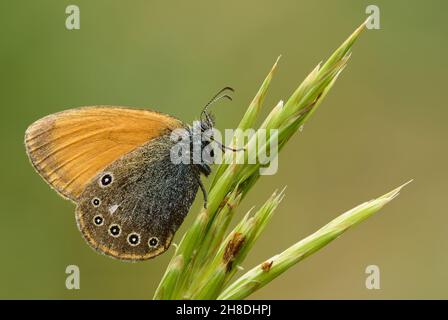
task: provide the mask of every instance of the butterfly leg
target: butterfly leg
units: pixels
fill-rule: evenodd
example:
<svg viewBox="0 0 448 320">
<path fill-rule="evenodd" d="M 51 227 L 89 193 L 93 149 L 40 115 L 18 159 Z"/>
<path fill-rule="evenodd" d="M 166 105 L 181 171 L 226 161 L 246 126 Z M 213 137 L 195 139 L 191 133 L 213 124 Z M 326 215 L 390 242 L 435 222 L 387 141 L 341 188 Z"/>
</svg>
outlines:
<svg viewBox="0 0 448 320">
<path fill-rule="evenodd" d="M 203 194 L 204 202 L 204 207 L 206 210 L 207 206 L 207 192 L 200 178 L 198 178 L 198 182 Z"/>
<path fill-rule="evenodd" d="M 229 150 L 233 152 L 243 151 L 246 149 L 244 148 L 234 148 L 223 145 L 222 143 L 212 138 L 211 137 L 211 141 L 215 142 L 220 148 L 222 152 L 226 153 L 226 150 Z"/>
</svg>

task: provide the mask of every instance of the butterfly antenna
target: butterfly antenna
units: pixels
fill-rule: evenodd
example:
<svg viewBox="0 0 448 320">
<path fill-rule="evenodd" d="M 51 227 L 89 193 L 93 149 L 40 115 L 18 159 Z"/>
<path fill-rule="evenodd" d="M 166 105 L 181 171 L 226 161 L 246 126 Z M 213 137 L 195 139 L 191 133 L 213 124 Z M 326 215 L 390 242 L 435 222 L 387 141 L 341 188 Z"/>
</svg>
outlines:
<svg viewBox="0 0 448 320">
<path fill-rule="evenodd" d="M 206 117 L 207 121 L 209 121 L 211 120 L 209 115 L 208 114 L 208 109 L 211 105 L 224 98 L 229 99 L 227 100 L 232 100 L 232 97 L 227 94 L 222 94 L 226 91 L 230 91 L 232 92 L 236 91 L 232 88 L 230 87 L 225 87 L 222 89 L 211 98 L 209 102 L 205 105 L 201 113 L 201 117 L 204 116 Z"/>
</svg>

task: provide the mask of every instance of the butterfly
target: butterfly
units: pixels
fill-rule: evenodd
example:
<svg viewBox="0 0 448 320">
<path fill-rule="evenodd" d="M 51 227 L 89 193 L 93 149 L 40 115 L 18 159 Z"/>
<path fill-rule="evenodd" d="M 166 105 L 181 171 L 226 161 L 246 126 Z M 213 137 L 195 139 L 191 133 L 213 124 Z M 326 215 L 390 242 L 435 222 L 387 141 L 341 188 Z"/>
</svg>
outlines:
<svg viewBox="0 0 448 320">
<path fill-rule="evenodd" d="M 31 124 L 25 134 L 26 151 L 32 165 L 42 178 L 58 193 L 76 204 L 75 214 L 77 225 L 87 243 L 94 249 L 106 255 L 123 260 L 144 260 L 155 257 L 168 249 L 175 233 L 184 221 L 200 187 L 204 196 L 204 207 L 207 200 L 207 193 L 200 179 L 201 175 L 208 176 L 211 172 L 211 160 L 205 157 L 201 161 L 174 163 L 171 157 L 171 151 L 177 142 L 171 135 L 175 130 L 182 129 L 191 138 L 194 131 L 202 134 L 200 145 L 202 151 L 215 141 L 224 152 L 226 148 L 237 152 L 214 139 L 213 134 L 204 134 L 214 128 L 214 120 L 207 107 L 222 98 L 232 99 L 225 91 L 234 91 L 229 87 L 224 87 L 204 107 L 199 121 L 190 126 L 172 116 L 154 111 L 112 106 L 96 106 L 76 108 L 49 115 Z"/>
</svg>

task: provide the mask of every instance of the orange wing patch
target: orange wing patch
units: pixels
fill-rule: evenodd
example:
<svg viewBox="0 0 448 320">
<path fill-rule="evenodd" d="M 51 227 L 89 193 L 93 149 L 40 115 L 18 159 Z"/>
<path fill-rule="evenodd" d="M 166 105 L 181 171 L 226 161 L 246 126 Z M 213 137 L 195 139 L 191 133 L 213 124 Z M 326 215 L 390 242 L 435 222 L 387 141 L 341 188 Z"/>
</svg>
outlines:
<svg viewBox="0 0 448 320">
<path fill-rule="evenodd" d="M 27 153 L 33 165 L 39 174 L 55 189 L 63 196 L 75 201 L 90 181 L 105 167 L 125 154 L 153 138 L 183 126 L 181 121 L 173 117 L 153 111 L 116 107 L 99 106 L 97 107 L 86 107 L 69 110 L 47 116 L 33 123 L 27 130 L 25 136 L 25 142 Z"/>
</svg>

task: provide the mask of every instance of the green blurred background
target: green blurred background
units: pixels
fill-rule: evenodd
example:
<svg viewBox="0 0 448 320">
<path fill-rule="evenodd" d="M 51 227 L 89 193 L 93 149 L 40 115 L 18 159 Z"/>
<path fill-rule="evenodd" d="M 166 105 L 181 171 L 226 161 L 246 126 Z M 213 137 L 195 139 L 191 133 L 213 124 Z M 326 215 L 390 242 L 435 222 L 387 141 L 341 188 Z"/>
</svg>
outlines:
<svg viewBox="0 0 448 320">
<path fill-rule="evenodd" d="M 237 89 L 234 102 L 215 108 L 219 128 L 231 128 L 236 125 L 265 75 L 279 54 L 283 55 L 265 105 L 264 114 L 280 99 L 286 99 L 312 68 L 331 53 L 366 17 L 365 6 L 376 3 L 381 10 L 381 30 L 368 30 L 358 41 L 348 66 L 314 117 L 280 154 L 278 175 L 262 178 L 242 205 L 239 216 L 253 205 L 259 205 L 277 188 L 288 186 L 286 196 L 267 229 L 244 264 L 247 269 L 280 251 L 309 234 L 342 212 L 364 201 L 384 193 L 412 178 L 414 182 L 403 190 L 402 195 L 376 215 L 301 263 L 252 296 L 263 299 L 358 298 L 362 299 L 397 298 L 448 298 L 447 187 L 447 125 L 448 109 L 445 102 L 448 47 L 446 21 L 448 6 L 446 1 L 238 1 L 86 1 L 2 1 L 0 5 L 0 32 L 2 41 L 0 54 L 1 148 L 0 298 L 86 299 L 101 298 L 151 298 L 174 249 L 156 259 L 138 263 L 125 263 L 97 254 L 86 245 L 75 224 L 73 204 L 57 196 L 32 169 L 25 154 L 22 137 L 28 125 L 42 116 L 71 107 L 100 104 L 145 106 L 175 115 L 187 122 L 193 121 L 206 101 L 222 86 L 231 85 Z M 79 5 L 81 12 L 81 30 L 70 31 L 65 28 L 65 7 L 70 4 Z M 81 272 L 81 290 L 65 289 L 65 267 L 71 264 L 79 265 Z M 374 264 L 381 269 L 381 290 L 365 289 L 365 267 Z M 198 196 L 192 211 L 175 237 L 177 242 L 198 211 L 203 197 Z"/>
</svg>

